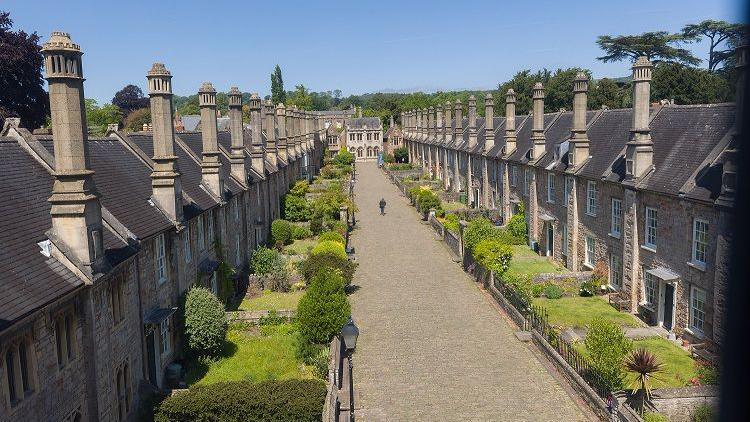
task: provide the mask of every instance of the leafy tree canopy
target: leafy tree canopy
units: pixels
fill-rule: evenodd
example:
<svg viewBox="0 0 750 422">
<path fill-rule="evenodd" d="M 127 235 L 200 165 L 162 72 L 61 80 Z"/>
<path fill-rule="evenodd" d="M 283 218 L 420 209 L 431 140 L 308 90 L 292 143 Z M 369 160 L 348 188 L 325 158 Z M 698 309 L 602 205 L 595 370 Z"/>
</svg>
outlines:
<svg viewBox="0 0 750 422">
<path fill-rule="evenodd" d="M 112 100 L 112 104 L 120 108 L 126 115 L 135 110 L 145 108 L 149 106 L 149 99 L 145 97 L 141 89 L 137 86 L 131 84 L 126 86 L 115 94 L 114 98 Z"/>
<path fill-rule="evenodd" d="M 284 90 L 284 86 L 282 74 L 281 70 L 279 65 L 277 64 L 271 76 L 271 89 L 272 93 L 271 98 L 274 104 L 282 103 L 286 103 L 286 93 Z"/>
<path fill-rule="evenodd" d="M 733 65 L 734 51 L 741 39 L 746 33 L 745 26 L 741 24 L 731 24 L 725 21 L 705 20 L 696 24 L 688 24 L 683 28 L 682 33 L 685 38 L 701 42 L 704 37 L 709 41 L 708 71 L 714 71 L 720 69 L 722 65 L 727 66 Z"/>
<path fill-rule="evenodd" d="M 596 59 L 606 62 L 633 61 L 641 56 L 645 56 L 654 63 L 665 61 L 678 63 L 686 65 L 698 65 L 702 61 L 697 58 L 688 50 L 679 46 L 683 43 L 692 41 L 681 34 L 671 34 L 666 31 L 656 31 L 648 32 L 638 35 L 624 35 L 616 36 L 602 35 L 598 37 L 596 42 L 606 54 Z"/>
</svg>

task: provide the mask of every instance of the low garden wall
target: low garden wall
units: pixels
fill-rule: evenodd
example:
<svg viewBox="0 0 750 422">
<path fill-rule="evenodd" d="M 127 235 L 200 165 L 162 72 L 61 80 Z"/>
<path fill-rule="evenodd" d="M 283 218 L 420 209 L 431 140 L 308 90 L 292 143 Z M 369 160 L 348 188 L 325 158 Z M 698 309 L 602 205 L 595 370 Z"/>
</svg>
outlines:
<svg viewBox="0 0 750 422">
<path fill-rule="evenodd" d="M 697 407 L 703 405 L 707 405 L 713 409 L 716 415 L 719 403 L 719 390 L 718 386 L 707 385 L 705 386 L 693 386 L 677 388 L 671 388 L 653 389 L 651 403 L 654 410 L 668 417 L 670 422 L 684 422 L 691 421 L 692 414 Z"/>
<path fill-rule="evenodd" d="M 258 324 L 263 319 L 268 317 L 273 314 L 277 317 L 286 320 L 292 320 L 296 315 L 296 310 L 281 310 L 275 311 L 259 310 L 257 311 L 227 311 L 226 313 L 228 321 L 233 322 L 246 322 L 254 324 Z"/>
<path fill-rule="evenodd" d="M 593 273 L 590 271 L 583 271 L 581 272 L 553 273 L 541 273 L 534 275 L 531 282 L 541 284 L 549 282 L 551 283 L 560 282 L 571 280 L 575 280 L 575 284 L 579 285 L 582 283 L 591 279 Z"/>
</svg>

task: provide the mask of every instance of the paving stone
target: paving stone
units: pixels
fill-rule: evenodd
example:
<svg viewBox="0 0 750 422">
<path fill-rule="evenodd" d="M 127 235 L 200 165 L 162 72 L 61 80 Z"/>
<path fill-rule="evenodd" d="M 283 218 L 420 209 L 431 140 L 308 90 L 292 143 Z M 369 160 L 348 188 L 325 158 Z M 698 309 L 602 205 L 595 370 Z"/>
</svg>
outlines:
<svg viewBox="0 0 750 422">
<path fill-rule="evenodd" d="M 353 238 L 359 265 L 354 282 L 359 288 L 350 298 L 360 335 L 354 359 L 355 388 L 361 396 L 362 417 L 356 421 L 374 420 L 462 421 L 469 420 L 494 421 L 566 421 L 587 420 L 583 412 L 537 359 L 528 346 L 515 338 L 515 331 L 464 272 L 453 262 L 447 249 L 434 239 L 431 227 L 419 224 L 418 217 L 374 163 L 357 163 L 356 195 L 358 227 Z M 379 216 L 378 202 L 382 196 L 387 201 L 386 216 Z"/>
</svg>

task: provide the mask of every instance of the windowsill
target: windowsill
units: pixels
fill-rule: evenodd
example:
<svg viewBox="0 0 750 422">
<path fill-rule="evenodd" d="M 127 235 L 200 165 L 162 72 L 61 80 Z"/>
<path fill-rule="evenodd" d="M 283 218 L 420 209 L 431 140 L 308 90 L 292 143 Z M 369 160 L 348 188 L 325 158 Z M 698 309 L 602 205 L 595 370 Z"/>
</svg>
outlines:
<svg viewBox="0 0 750 422">
<path fill-rule="evenodd" d="M 687 327 L 684 331 L 695 337 L 702 340 L 705 339 L 705 334 L 698 330 L 694 328 Z"/>
<path fill-rule="evenodd" d="M 611 284 L 607 284 L 607 290 L 611 291 L 612 292 L 618 292 L 622 289 L 620 288 L 622 287 Z"/>
<path fill-rule="evenodd" d="M 619 239 L 621 238 L 621 234 L 617 233 L 610 233 L 612 232 L 608 233 L 609 236 L 613 238 Z"/>
<path fill-rule="evenodd" d="M 656 253 L 656 248 L 655 246 L 647 245 L 641 245 L 640 248 L 644 250 L 648 251 L 652 253 Z"/>
<path fill-rule="evenodd" d="M 158 285 L 162 285 L 166 283 L 166 278 L 162 278 L 164 279 L 159 279 L 158 281 Z"/>
<path fill-rule="evenodd" d="M 694 261 L 689 261 L 688 260 L 687 265 L 693 268 L 702 272 L 705 272 L 706 270 L 706 264 Z"/>
<path fill-rule="evenodd" d="M 652 306 L 654 305 L 644 302 L 638 304 L 640 306 L 647 310 L 651 312 L 656 312 L 656 309 Z"/>
<path fill-rule="evenodd" d="M 587 211 L 586 214 L 587 215 L 591 217 L 595 217 L 597 216 L 596 213 L 592 213 Z"/>
<path fill-rule="evenodd" d="M 595 267 L 591 264 L 587 263 L 583 263 L 583 267 L 587 268 L 591 270 L 595 269 L 593 268 Z"/>
<path fill-rule="evenodd" d="M 556 203 L 555 202 L 554 200 L 547 200 L 547 203 L 552 204 Z"/>
</svg>

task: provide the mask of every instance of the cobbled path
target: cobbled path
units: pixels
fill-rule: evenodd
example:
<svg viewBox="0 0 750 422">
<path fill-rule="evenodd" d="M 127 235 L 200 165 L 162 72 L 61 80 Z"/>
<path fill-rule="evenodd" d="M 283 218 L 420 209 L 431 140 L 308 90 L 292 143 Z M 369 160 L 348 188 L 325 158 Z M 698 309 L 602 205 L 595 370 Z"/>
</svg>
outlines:
<svg viewBox="0 0 750 422">
<path fill-rule="evenodd" d="M 374 163 L 357 164 L 356 201 L 359 209 L 353 241 L 359 266 L 353 283 L 360 288 L 350 296 L 355 321 L 361 330 L 354 362 L 357 421 L 568 421 L 587 420 L 584 414 L 526 345 L 515 338 L 513 329 L 487 298 L 453 260 L 447 249 L 439 242 L 430 227 L 420 223 L 415 212 Z M 387 201 L 386 216 L 379 216 L 378 203 L 382 196 Z"/>
</svg>

